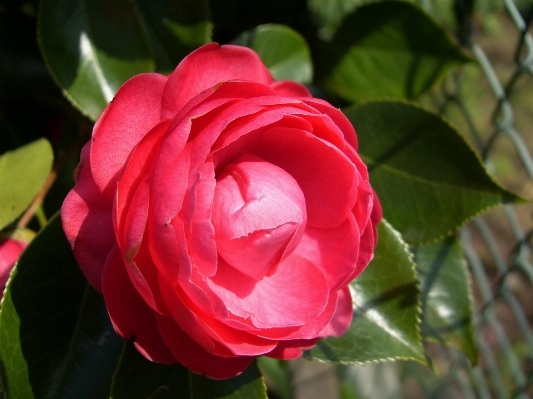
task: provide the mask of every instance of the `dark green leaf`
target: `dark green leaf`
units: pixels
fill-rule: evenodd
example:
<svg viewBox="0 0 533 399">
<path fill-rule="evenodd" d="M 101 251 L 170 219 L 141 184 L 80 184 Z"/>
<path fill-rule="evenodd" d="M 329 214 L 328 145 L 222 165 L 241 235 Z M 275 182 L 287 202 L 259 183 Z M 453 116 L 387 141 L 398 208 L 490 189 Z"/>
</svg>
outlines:
<svg viewBox="0 0 533 399">
<path fill-rule="evenodd" d="M 517 197 L 494 182 L 485 170 L 479 158 L 459 133 L 439 116 L 416 106 L 401 102 L 386 101 L 365 104 L 345 111 L 356 130 L 359 138 L 359 152 L 369 168 L 371 182 L 380 199 L 386 217 L 408 243 L 418 244 L 447 235 L 478 213 L 506 201 L 518 201 Z"/>
<path fill-rule="evenodd" d="M 212 24 L 209 20 L 209 11 L 208 0 L 158 0 L 156 1 L 136 1 L 138 8 L 155 57 L 156 70 L 162 73 L 170 73 L 185 56 L 198 47 L 211 41 L 212 29 Z"/>
<path fill-rule="evenodd" d="M 309 23 L 304 0 L 223 0 L 210 0 L 209 2 L 214 29 L 214 35 L 215 41 L 222 43 L 226 43 L 231 41 L 245 31 L 250 30 L 260 25 L 273 23 L 285 25 L 302 32 L 302 23 Z"/>
<path fill-rule="evenodd" d="M 13 221 L 29 206 L 34 198 L 38 193 L 45 182 L 51 170 L 53 159 L 53 152 L 50 144 L 47 140 L 43 138 L 21 147 L 15 150 L 7 152 L 0 157 L 0 230 Z"/>
<path fill-rule="evenodd" d="M 132 76 L 140 73 L 155 70 L 155 64 L 148 40 L 133 2 L 127 1 L 100 2 L 93 0 L 43 0 L 40 6 L 38 32 L 41 48 L 45 59 L 55 79 L 75 105 L 92 119 L 96 119 L 121 85 Z"/>
<path fill-rule="evenodd" d="M 341 22 L 344 17 L 350 13 L 357 7 L 372 0 L 307 0 L 308 7 L 318 25 L 331 31 L 335 30 Z"/>
<path fill-rule="evenodd" d="M 474 365 L 477 361 L 477 352 L 474 340 L 472 320 L 472 299 L 468 269 L 458 240 L 454 237 L 448 237 L 444 241 L 428 244 L 416 249 L 415 258 L 419 273 L 422 289 L 421 299 L 423 312 L 422 317 L 422 333 L 425 338 L 433 339 L 456 346 L 466 354 Z"/>
<path fill-rule="evenodd" d="M 97 118 L 107 103 L 111 100 L 118 89 L 127 79 L 137 74 L 157 70 L 170 71 L 183 56 L 195 47 L 208 41 L 210 36 L 210 26 L 206 19 L 207 10 L 205 1 L 181 0 L 173 3 L 169 0 L 152 2 L 136 2 L 125 0 L 104 1 L 92 0 L 43 0 L 40 6 L 38 32 L 41 49 L 52 74 L 70 100 L 93 120 Z"/>
<path fill-rule="evenodd" d="M 200 399 L 222 398 L 233 399 L 266 399 L 266 389 L 262 378 L 255 363 L 239 376 L 229 379 L 216 381 L 193 373 L 181 365 L 164 365 L 151 362 L 146 359 L 128 342 L 125 347 L 116 373 L 113 380 L 111 399 L 170 399 L 177 398 Z"/>
<path fill-rule="evenodd" d="M 418 324 L 419 308 L 417 282 L 413 262 L 408 248 L 399 235 L 384 219 L 378 227 L 379 239 L 374 259 L 363 273 L 350 284 L 354 306 L 354 318 L 348 332 L 339 338 L 328 338 L 321 341 L 307 353 L 318 359 L 346 364 L 397 359 L 412 359 L 425 362 L 424 351 L 421 345 Z"/>
<path fill-rule="evenodd" d="M 2 305 L 0 316 L 0 359 L 2 366 L 2 387 L 10 399 L 73 398 L 109 399 L 111 379 L 124 342 L 112 328 L 102 296 L 88 285 L 77 264 L 62 230 L 60 218 L 57 214 L 32 242 L 23 254 L 12 274 Z"/>
<path fill-rule="evenodd" d="M 234 40 L 234 43 L 248 47 L 257 52 L 263 62 L 269 69 L 273 76 L 277 80 L 291 80 L 303 83 L 310 83 L 312 80 L 313 68 L 309 48 L 304 38 L 297 32 L 286 26 L 273 24 L 269 24 L 259 26 L 252 30 L 242 33 L 238 38 Z"/>
<path fill-rule="evenodd" d="M 416 98 L 427 90 L 444 76 L 450 68 L 470 60 L 451 40 L 444 29 L 418 7 L 405 2 L 379 2 L 357 8 L 355 12 L 346 18 L 335 34 L 332 40 L 319 47 L 316 59 L 321 71 L 326 88 L 347 100 L 357 102 L 364 100 L 381 98 L 412 99 Z"/>
</svg>

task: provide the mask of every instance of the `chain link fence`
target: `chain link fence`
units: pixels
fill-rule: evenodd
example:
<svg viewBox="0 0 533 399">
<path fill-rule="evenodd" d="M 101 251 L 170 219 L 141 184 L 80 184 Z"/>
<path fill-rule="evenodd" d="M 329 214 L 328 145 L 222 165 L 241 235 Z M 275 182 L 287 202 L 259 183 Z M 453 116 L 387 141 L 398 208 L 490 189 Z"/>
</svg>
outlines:
<svg viewBox="0 0 533 399">
<path fill-rule="evenodd" d="M 419 389 L 425 398 L 533 398 L 533 295 L 533 266 L 531 262 L 531 239 L 532 235 L 530 207 L 504 205 L 503 211 L 494 211 L 476 218 L 461 230 L 460 237 L 465 257 L 470 268 L 474 294 L 474 317 L 475 336 L 479 357 L 478 363 L 474 368 L 463 354 L 450 348 L 436 348 L 440 374 L 430 381 L 418 380 Z M 514 64 L 505 71 L 497 69 L 502 53 L 494 52 L 491 56 L 481 40 L 475 40 L 476 21 L 472 21 L 468 12 L 473 2 L 455 1 L 455 9 L 460 25 L 460 35 L 464 46 L 470 50 L 482 72 L 487 91 L 494 99 L 492 109 L 487 108 L 483 114 L 485 121 L 475 115 L 475 111 L 464 98 L 469 88 L 462 70 L 455 74 L 443 87 L 440 111 L 445 116 L 455 112 L 455 120 L 458 116 L 463 118 L 463 133 L 469 135 L 490 172 L 496 169 L 495 164 L 505 156 L 512 168 L 499 180 L 524 195 L 528 195 L 529 186 L 533 180 L 533 159 L 530 152 L 532 127 L 519 118 L 529 120 L 533 112 L 533 86 L 530 79 L 533 75 L 533 38 L 530 31 L 533 15 L 533 3 L 521 2 L 520 9 L 514 0 L 501 0 L 501 12 L 494 11 L 505 28 L 499 34 L 504 36 L 506 51 L 514 51 Z M 529 87 L 530 94 L 513 101 L 513 97 L 524 85 Z M 515 112 L 516 106 L 525 107 L 525 112 Z"/>
</svg>

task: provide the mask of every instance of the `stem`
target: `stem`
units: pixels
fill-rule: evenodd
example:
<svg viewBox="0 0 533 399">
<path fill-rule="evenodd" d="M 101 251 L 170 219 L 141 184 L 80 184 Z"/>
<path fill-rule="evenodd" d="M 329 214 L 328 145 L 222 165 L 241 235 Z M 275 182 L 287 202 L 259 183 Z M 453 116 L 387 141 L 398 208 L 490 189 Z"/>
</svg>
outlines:
<svg viewBox="0 0 533 399">
<path fill-rule="evenodd" d="M 47 179 L 39 192 L 29 207 L 22 216 L 17 224 L 18 229 L 26 227 L 33 217 L 36 216 L 41 227 L 42 227 L 48 222 L 42 204 L 48 192 L 55 181 L 60 171 L 69 157 L 73 154 L 80 151 L 78 150 L 87 138 L 89 130 L 93 126 L 86 123 L 81 124 L 77 139 L 74 144 L 70 146 L 66 152 L 61 155 L 55 164 Z"/>
<path fill-rule="evenodd" d="M 43 225 L 43 220 L 46 224 L 46 217 L 42 208 L 43 201 L 49 190 L 55 181 L 57 177 L 56 167 L 54 168 L 49 175 L 47 179 L 39 192 L 29 207 L 22 216 L 17 224 L 17 228 L 24 228 L 29 223 L 36 213 L 40 224 Z"/>
<path fill-rule="evenodd" d="M 35 215 L 39 223 L 41 228 L 42 228 L 47 224 L 48 220 L 44 211 L 44 209 L 42 205 L 39 205 L 36 210 Z"/>
</svg>

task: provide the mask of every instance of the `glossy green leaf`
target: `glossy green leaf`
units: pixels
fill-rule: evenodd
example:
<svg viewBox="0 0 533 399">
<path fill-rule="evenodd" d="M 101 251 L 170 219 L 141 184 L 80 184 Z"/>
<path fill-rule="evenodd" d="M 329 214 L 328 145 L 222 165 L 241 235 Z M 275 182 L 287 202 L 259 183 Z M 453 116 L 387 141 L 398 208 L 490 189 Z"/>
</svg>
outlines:
<svg viewBox="0 0 533 399">
<path fill-rule="evenodd" d="M 419 307 L 417 281 L 415 274 L 415 266 L 408 248 L 399 235 L 387 221 L 383 220 L 378 227 L 379 239 L 374 258 L 365 271 L 351 283 L 351 289 L 354 307 L 354 318 L 348 331 L 339 338 L 329 338 L 321 340 L 314 348 L 309 351 L 308 355 L 322 360 L 346 364 L 353 363 L 360 363 L 393 359 L 413 359 L 425 363 L 424 351 L 422 347 L 418 324 L 420 311 Z"/>
<path fill-rule="evenodd" d="M 379 2 L 360 7 L 345 19 L 335 34 L 332 40 L 319 47 L 316 56 L 325 87 L 348 101 L 357 102 L 364 100 L 381 98 L 414 99 L 429 89 L 453 67 L 470 60 L 452 41 L 443 28 L 417 6 L 403 2 Z"/>
<path fill-rule="evenodd" d="M 108 1 L 90 0 L 42 0 L 39 13 L 38 36 L 42 52 L 52 74 L 67 96 L 83 113 L 95 120 L 123 83 L 135 74 L 157 70 L 170 71 L 181 58 L 191 50 L 209 40 L 211 27 L 207 20 L 207 11 L 206 1 L 192 1 L 188 0 L 174 1 L 166 0 L 151 2 L 135 2 L 123 0 Z"/>
<path fill-rule="evenodd" d="M 234 40 L 234 43 L 251 48 L 259 55 L 263 62 L 269 69 L 273 76 L 277 80 L 291 80 L 303 83 L 310 83 L 313 78 L 313 67 L 309 48 L 304 38 L 297 32 L 287 26 L 272 24 L 261 25 L 252 30 L 242 33 L 238 38 Z"/>
<path fill-rule="evenodd" d="M 112 328 L 102 296 L 88 285 L 77 264 L 62 230 L 60 218 L 57 214 L 32 242 L 21 257 L 11 276 L 6 293 L 2 301 L 0 317 L 0 363 L 2 367 L 2 386 L 9 399 L 72 398 L 108 399 L 111 380 L 124 342 Z"/>
<path fill-rule="evenodd" d="M 425 245 L 415 250 L 415 259 L 418 269 L 418 275 L 421 282 L 422 291 L 421 298 L 423 312 L 422 317 L 422 333 L 424 338 L 454 345 L 464 352 L 474 365 L 477 361 L 477 351 L 474 339 L 474 333 L 472 321 L 473 307 L 469 273 L 459 242 L 455 237 L 449 237 L 442 241 Z"/>
<path fill-rule="evenodd" d="M 359 151 L 369 169 L 371 183 L 381 202 L 385 216 L 409 244 L 418 244 L 447 235 L 478 213 L 506 201 L 518 201 L 517 197 L 494 182 L 485 170 L 479 158 L 459 133 L 439 116 L 414 105 L 401 102 L 386 101 L 366 104 L 344 110 L 355 128 L 359 139 Z"/>
<path fill-rule="evenodd" d="M 29 206 L 44 184 L 51 170 L 53 159 L 53 151 L 49 142 L 43 138 L 21 147 L 15 150 L 7 152 L 0 156 L 0 230 L 20 216 L 25 209 Z"/>
<path fill-rule="evenodd" d="M 143 399 L 147 398 L 164 399 L 184 398 L 193 399 L 213 399 L 217 398 L 236 399 L 266 399 L 266 388 L 255 362 L 239 376 L 224 380 L 213 380 L 206 377 L 194 374 L 184 367 L 178 364 L 172 365 L 164 365 L 151 362 L 146 359 L 128 342 L 125 346 L 115 375 L 113 379 L 111 399 Z"/>
</svg>

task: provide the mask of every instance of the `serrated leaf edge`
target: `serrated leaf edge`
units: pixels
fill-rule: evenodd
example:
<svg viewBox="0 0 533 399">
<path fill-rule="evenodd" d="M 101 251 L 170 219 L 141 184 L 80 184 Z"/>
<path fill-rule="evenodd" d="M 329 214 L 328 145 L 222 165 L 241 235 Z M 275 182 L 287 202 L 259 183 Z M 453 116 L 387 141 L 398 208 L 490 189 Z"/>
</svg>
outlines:
<svg viewBox="0 0 533 399">
<path fill-rule="evenodd" d="M 403 239 L 401 233 L 394 228 L 384 217 L 380 222 L 387 226 L 390 232 L 397 238 L 399 243 L 407 255 L 408 259 L 411 264 L 411 269 L 416 280 L 417 296 L 417 301 L 416 334 L 418 339 L 418 343 L 423 354 L 425 354 L 425 350 L 423 344 L 423 338 L 421 332 L 421 310 L 420 292 L 421 294 L 420 280 L 417 278 L 418 274 L 414 260 L 414 256 L 408 244 Z M 304 351 L 304 357 L 310 360 L 315 360 L 321 363 L 328 363 L 345 365 L 366 364 L 375 364 L 387 362 L 402 361 L 414 360 L 422 364 L 427 365 L 420 359 L 409 356 L 400 356 L 386 357 L 365 361 L 333 361 L 317 358 L 309 354 L 309 351 Z"/>
</svg>

